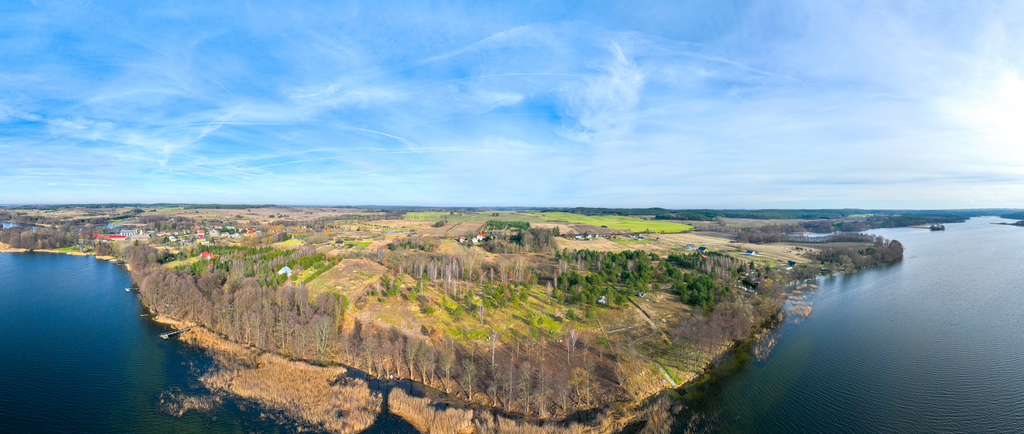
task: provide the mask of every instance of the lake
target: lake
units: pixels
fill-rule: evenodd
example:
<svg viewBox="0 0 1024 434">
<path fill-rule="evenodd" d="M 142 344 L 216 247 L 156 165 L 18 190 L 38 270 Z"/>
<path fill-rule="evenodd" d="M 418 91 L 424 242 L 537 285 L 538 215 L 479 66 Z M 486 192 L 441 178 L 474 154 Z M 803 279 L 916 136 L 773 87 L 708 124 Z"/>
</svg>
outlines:
<svg viewBox="0 0 1024 434">
<path fill-rule="evenodd" d="M 768 357 L 759 361 L 742 353 L 716 380 L 690 391 L 672 430 L 685 433 L 686 424 L 710 432 L 1024 432 L 1024 301 L 1021 280 L 1024 228 L 989 224 L 1002 219 L 977 218 L 936 231 L 906 228 L 869 231 L 902 242 L 907 252 L 900 263 L 816 280 L 812 314 L 798 323 L 790 319 L 774 332 L 778 342 Z M 205 355 L 173 340 L 163 341 L 157 335 L 167 329 L 146 319 L 135 294 L 123 291 L 131 284 L 128 274 L 117 265 L 87 257 L 37 253 L 0 254 L 0 432 L 190 433 L 293 432 L 301 429 L 288 421 L 268 416 L 254 405 L 229 399 L 207 414 L 190 412 L 179 418 L 158 410 L 161 393 L 172 390 L 193 394 L 206 394 L 195 378 L 211 364 Z M 370 432 L 413 432 L 409 424 L 386 412 Z"/>
<path fill-rule="evenodd" d="M 814 310 L 806 320 L 785 322 L 776 332 L 777 342 L 769 357 L 762 361 L 750 357 L 712 383 L 691 392 L 687 411 L 680 413 L 673 431 L 682 433 L 690 420 L 705 431 L 733 433 L 818 432 L 882 432 L 915 433 L 954 432 L 1024 432 L 1024 251 L 1024 228 L 990 224 L 1013 221 L 994 218 L 975 218 L 961 224 L 947 224 L 945 232 L 909 228 L 872 230 L 868 232 L 899 240 L 907 250 L 901 263 L 817 279 L 818 290 L 810 295 Z"/>
<path fill-rule="evenodd" d="M 276 432 L 280 430 L 273 418 L 263 417 L 255 406 L 229 400 L 210 414 L 186 413 L 181 419 L 159 411 L 157 405 L 162 392 L 170 390 L 202 394 L 195 376 L 211 362 L 204 354 L 172 340 L 162 340 L 158 336 L 165 328 L 142 317 L 143 309 L 135 295 L 124 290 L 131 285 L 128 273 L 116 264 L 87 257 L 40 253 L 0 253 L 0 397 L 0 432 L 49 433 L 85 432 L 96 433 L 207 433 Z M 284 431 L 294 430 L 286 425 Z"/>
</svg>

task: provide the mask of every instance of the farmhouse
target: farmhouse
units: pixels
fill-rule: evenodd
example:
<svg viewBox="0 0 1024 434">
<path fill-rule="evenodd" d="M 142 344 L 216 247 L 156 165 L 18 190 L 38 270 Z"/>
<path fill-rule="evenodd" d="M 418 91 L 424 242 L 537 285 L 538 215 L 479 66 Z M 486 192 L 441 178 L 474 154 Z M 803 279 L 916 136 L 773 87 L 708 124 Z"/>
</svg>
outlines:
<svg viewBox="0 0 1024 434">
<path fill-rule="evenodd" d="M 201 258 L 209 260 L 216 258 L 216 255 L 213 254 L 208 252 L 202 252 L 200 255 Z"/>
</svg>

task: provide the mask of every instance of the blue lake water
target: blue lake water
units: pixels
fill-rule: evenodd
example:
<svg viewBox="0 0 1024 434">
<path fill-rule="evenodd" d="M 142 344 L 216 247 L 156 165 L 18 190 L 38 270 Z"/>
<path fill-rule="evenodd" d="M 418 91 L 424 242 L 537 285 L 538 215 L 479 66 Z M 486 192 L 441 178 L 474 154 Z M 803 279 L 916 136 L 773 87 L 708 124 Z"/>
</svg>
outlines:
<svg viewBox="0 0 1024 434">
<path fill-rule="evenodd" d="M 90 258 L 41 253 L 0 253 L 0 433 L 201 433 L 275 432 L 280 430 L 273 419 L 262 416 L 257 407 L 229 400 L 210 414 L 187 413 L 179 418 L 160 412 L 157 404 L 162 392 L 171 390 L 200 394 L 206 393 L 196 382 L 196 374 L 211 362 L 205 355 L 173 340 L 164 341 L 157 336 L 165 328 L 142 317 L 143 309 L 134 294 L 123 291 L 132 284 L 127 272 L 115 264 Z"/>
<path fill-rule="evenodd" d="M 1011 221 L 994 218 L 974 218 L 963 224 L 946 224 L 946 232 L 907 228 L 869 231 L 903 243 L 906 257 L 898 264 L 817 279 L 818 290 L 809 296 L 814 305 L 810 317 L 797 323 L 789 321 L 777 330 L 777 345 L 766 360 L 753 359 L 690 394 L 689 409 L 679 414 L 674 432 L 685 432 L 687 422 L 712 432 L 743 433 L 807 432 L 881 432 L 904 433 L 963 432 L 1024 433 L 1024 249 L 1024 228 L 990 224 Z"/>
</svg>

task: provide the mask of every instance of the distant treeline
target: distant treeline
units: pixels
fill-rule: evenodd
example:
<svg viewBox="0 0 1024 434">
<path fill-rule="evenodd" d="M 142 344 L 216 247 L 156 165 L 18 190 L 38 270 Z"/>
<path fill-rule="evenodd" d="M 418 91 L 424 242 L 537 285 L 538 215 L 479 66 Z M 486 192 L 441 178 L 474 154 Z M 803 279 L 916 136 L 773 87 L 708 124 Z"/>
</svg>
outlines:
<svg viewBox="0 0 1024 434">
<path fill-rule="evenodd" d="M 106 217 L 84 217 L 72 219 L 56 218 L 49 218 L 38 216 L 25 215 L 24 213 L 12 213 L 4 211 L 0 211 L 0 221 L 12 222 L 24 225 L 104 225 L 110 220 Z"/>
<path fill-rule="evenodd" d="M 586 215 L 618 215 L 622 216 L 653 215 L 657 219 L 666 219 L 700 221 L 711 221 L 718 217 L 756 219 L 796 219 L 807 220 L 830 219 L 834 220 L 863 215 L 873 217 L 906 218 L 950 218 L 954 216 L 963 220 L 970 217 L 995 214 L 997 210 L 984 209 L 970 210 L 878 210 L 856 209 L 773 209 L 751 210 L 719 210 L 705 209 L 675 210 L 660 208 L 599 208 L 577 207 L 575 208 L 554 208 L 544 209 L 543 212 L 565 212 Z M 1015 213 L 1021 215 L 1024 220 L 1024 213 Z M 922 223 L 904 225 L 910 226 Z"/>
<path fill-rule="evenodd" d="M 276 206 L 271 204 L 257 205 L 247 205 L 243 204 L 235 205 L 209 204 L 191 204 L 184 207 L 189 210 L 198 209 L 240 209 L 263 208 L 271 207 Z"/>
<path fill-rule="evenodd" d="M 887 240 L 881 236 L 873 237 L 873 246 L 860 249 L 845 247 L 841 248 L 825 247 L 814 253 L 814 258 L 825 264 L 834 264 L 841 266 L 857 268 L 882 263 L 891 263 L 902 259 L 904 250 L 902 244 L 895 240 Z"/>
<path fill-rule="evenodd" d="M 932 215 L 873 216 L 860 221 L 832 222 L 828 220 L 818 220 L 803 222 L 796 224 L 775 224 L 749 228 L 744 228 L 737 231 L 733 228 L 732 233 L 736 233 L 738 242 L 751 243 L 795 242 L 808 243 L 838 242 L 853 241 L 870 241 L 870 239 L 859 239 L 855 235 L 864 235 L 848 233 L 880 228 L 889 228 L 964 222 L 966 217 L 954 214 L 936 214 Z M 798 234 L 805 231 L 817 233 L 844 232 L 839 234 L 823 237 L 809 237 Z"/>
<path fill-rule="evenodd" d="M 523 229 L 512 235 L 508 235 L 503 237 L 493 235 L 489 236 L 482 246 L 487 251 L 493 253 L 543 252 L 548 250 L 557 248 L 556 239 L 559 235 L 558 227 L 550 229 L 535 228 L 529 229 Z"/>
<path fill-rule="evenodd" d="M 523 221 L 504 221 L 488 220 L 482 229 L 487 230 L 499 230 L 514 229 L 525 230 L 530 228 L 530 223 Z"/>
<path fill-rule="evenodd" d="M 73 246 L 77 244 L 78 237 L 77 230 L 71 227 L 29 227 L 15 226 L 4 229 L 0 229 L 0 242 L 10 245 L 13 248 L 21 248 L 33 250 L 46 249 L 54 249 Z"/>
<path fill-rule="evenodd" d="M 1016 212 L 1014 213 L 1004 214 L 999 217 L 1006 219 L 1024 220 L 1024 212 Z"/>
</svg>

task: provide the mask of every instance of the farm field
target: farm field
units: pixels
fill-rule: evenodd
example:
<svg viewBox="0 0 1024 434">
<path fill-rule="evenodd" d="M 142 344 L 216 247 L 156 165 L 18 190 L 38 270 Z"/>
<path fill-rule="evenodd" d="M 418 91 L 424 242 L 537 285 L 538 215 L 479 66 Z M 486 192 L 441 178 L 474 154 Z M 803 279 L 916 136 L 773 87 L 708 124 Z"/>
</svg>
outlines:
<svg viewBox="0 0 1024 434">
<path fill-rule="evenodd" d="M 693 228 L 693 226 L 685 224 L 664 221 L 652 220 L 646 220 L 622 216 L 589 216 L 569 213 L 557 212 L 550 212 L 548 213 L 525 213 L 519 215 L 527 215 L 543 219 L 547 221 L 565 221 L 571 223 L 579 223 L 596 226 L 607 226 L 607 228 L 628 230 L 639 232 L 649 230 L 653 232 L 682 232 Z"/>
<path fill-rule="evenodd" d="M 458 212 L 452 214 L 448 212 L 410 212 L 406 213 L 404 218 L 407 220 L 435 221 L 446 220 L 450 223 L 481 222 L 485 222 L 489 220 L 504 221 L 524 221 L 532 223 L 542 223 L 546 220 L 536 216 L 535 213 L 525 213 L 513 211 L 497 211 L 497 212 L 466 212 L 462 213 Z M 495 213 L 499 214 L 494 217 Z"/>
</svg>

